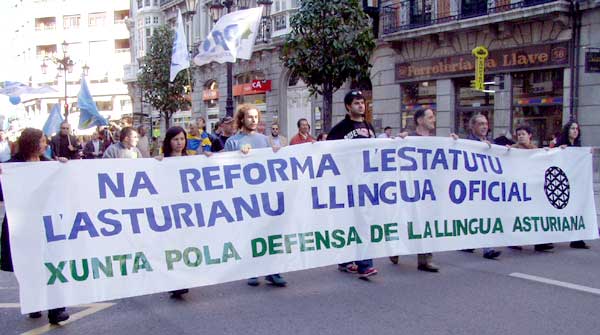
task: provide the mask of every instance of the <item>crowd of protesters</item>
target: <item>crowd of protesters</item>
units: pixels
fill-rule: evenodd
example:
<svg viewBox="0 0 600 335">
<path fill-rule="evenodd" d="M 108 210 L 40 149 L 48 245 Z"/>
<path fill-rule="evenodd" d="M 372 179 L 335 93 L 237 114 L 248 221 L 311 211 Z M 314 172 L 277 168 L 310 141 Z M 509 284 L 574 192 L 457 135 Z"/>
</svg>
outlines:
<svg viewBox="0 0 600 335">
<path fill-rule="evenodd" d="M 49 140 L 40 130 L 29 128 L 25 129 L 15 145 L 11 145 L 4 137 L 4 133 L 0 131 L 0 162 L 26 162 L 56 160 L 63 162 L 74 159 L 130 158 L 143 158 L 154 157 L 159 160 L 180 156 L 199 155 L 211 156 L 223 151 L 240 151 L 247 155 L 251 150 L 270 147 L 275 151 L 284 146 L 325 141 L 374 138 L 392 139 L 392 127 L 385 127 L 383 132 L 377 137 L 375 130 L 365 117 L 366 110 L 365 99 L 361 91 L 351 90 L 344 98 L 346 116 L 327 133 L 320 133 L 315 139 L 310 133 L 310 122 L 304 118 L 297 120 L 297 133 L 288 140 L 282 133 L 278 123 L 271 124 L 269 136 L 264 134 L 267 129 L 257 108 L 250 104 L 239 105 L 235 117 L 226 116 L 218 122 L 213 133 L 207 131 L 205 118 L 200 118 L 190 125 L 188 131 L 178 125 L 167 129 L 163 142 L 154 137 L 148 138 L 146 127 L 100 128 L 88 138 L 79 138 L 73 135 L 67 122 L 62 123 L 59 132 Z M 489 125 L 485 115 L 475 114 L 469 122 L 470 132 L 467 139 L 504 145 L 508 148 L 523 149 L 533 149 L 537 148 L 532 142 L 532 129 L 526 125 L 519 125 L 516 129 L 516 143 L 506 138 L 494 141 L 489 136 Z M 397 137 L 416 136 L 435 136 L 435 111 L 431 109 L 417 110 L 414 115 L 414 131 L 398 133 Z M 338 271 L 356 274 L 362 279 L 378 274 L 371 258 L 338 264 Z M 571 121 L 565 125 L 561 134 L 556 136 L 555 145 L 563 147 L 570 146 L 581 146 L 581 135 L 577 122 Z M 1 270 L 12 271 L 7 219 L 5 215 L 2 227 Z M 418 270 L 429 272 L 439 272 L 439 267 L 432 262 L 432 253 L 418 254 Z M 69 317 L 64 307 L 48 311 L 49 322 L 55 324 L 65 320 Z M 278 287 L 284 287 L 287 283 L 280 274 L 272 274 L 265 277 L 266 281 Z M 494 248 L 483 248 L 483 258 L 496 259 L 502 252 Z M 590 247 L 583 241 L 574 241 L 569 245 L 573 248 L 586 249 Z M 537 251 L 547 251 L 553 248 L 553 244 L 540 244 L 533 247 Z M 172 296 L 177 298 L 188 292 L 188 288 L 170 292 Z M 251 286 L 259 286 L 259 278 L 250 278 L 246 283 Z M 394 264 L 398 264 L 399 256 L 392 256 L 389 260 Z M 30 313 L 31 318 L 41 317 L 41 312 Z M 522 249 L 522 246 L 513 246 L 512 249 Z M 3 196 L 0 184 L 0 201 Z M 474 252 L 473 248 L 461 251 Z"/>
</svg>

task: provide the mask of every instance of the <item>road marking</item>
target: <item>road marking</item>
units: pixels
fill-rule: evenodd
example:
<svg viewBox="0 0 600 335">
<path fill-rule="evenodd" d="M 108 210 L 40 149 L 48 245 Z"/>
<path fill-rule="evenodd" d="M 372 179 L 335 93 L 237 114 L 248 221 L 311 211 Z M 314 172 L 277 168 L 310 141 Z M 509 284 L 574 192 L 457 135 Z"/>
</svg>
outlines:
<svg viewBox="0 0 600 335">
<path fill-rule="evenodd" d="M 597 295 L 600 295 L 600 289 L 589 287 L 571 283 L 555 280 L 547 278 L 530 275 L 522 273 L 512 273 L 508 276 L 529 280 L 534 281 L 551 285 L 558 286 L 574 290 L 580 291 Z"/>
<path fill-rule="evenodd" d="M 101 311 L 116 304 L 114 303 L 94 303 L 96 304 L 81 305 L 76 307 L 82 307 L 87 308 L 75 314 L 71 314 L 69 320 L 61 323 L 61 325 L 69 324 L 90 315 Z M 48 324 L 20 334 L 22 335 L 40 335 L 48 332 L 52 330 L 60 327 L 61 326 L 52 325 Z M 0 308 L 20 308 L 20 303 L 0 303 Z"/>
</svg>

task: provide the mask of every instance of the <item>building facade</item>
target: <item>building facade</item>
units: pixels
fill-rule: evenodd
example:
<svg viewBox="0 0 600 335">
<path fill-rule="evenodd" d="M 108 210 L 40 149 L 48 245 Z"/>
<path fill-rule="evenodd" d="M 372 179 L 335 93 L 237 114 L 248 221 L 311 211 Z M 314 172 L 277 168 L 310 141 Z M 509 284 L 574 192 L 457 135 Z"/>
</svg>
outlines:
<svg viewBox="0 0 600 335">
<path fill-rule="evenodd" d="M 600 46 L 600 38 L 592 32 L 600 27 L 600 10 L 593 1 L 574 2 L 550 0 L 431 0 L 382 1 L 379 5 L 381 31 L 371 73 L 375 118 L 381 118 L 384 124 L 400 129 L 411 128 L 413 114 L 417 109 L 432 108 L 437 112 L 437 129 L 439 136 L 453 132 L 464 136 L 468 131 L 468 120 L 475 113 L 488 115 L 492 137 L 513 133 L 517 124 L 528 124 L 534 129 L 534 142 L 540 146 L 547 146 L 555 133 L 561 130 L 562 125 L 574 118 L 581 124 L 583 144 L 588 145 L 599 145 L 600 119 L 594 111 L 600 107 L 600 101 L 594 91 L 598 89 L 600 74 L 586 70 L 586 54 Z M 488 93 L 471 89 L 471 82 L 474 78 L 475 57 L 471 53 L 474 48 L 481 45 L 489 50 L 485 70 Z"/>
<path fill-rule="evenodd" d="M 111 120 L 116 121 L 132 113 L 132 104 L 123 80 L 123 66 L 130 61 L 130 41 L 125 22 L 129 15 L 129 0 L 117 0 L 93 2 L 82 0 L 35 0 L 33 1 L 15 1 L 11 8 L 12 14 L 20 18 L 10 38 L 16 67 L 21 68 L 20 78 L 15 78 L 32 86 L 47 85 L 55 88 L 57 92 L 49 93 L 24 101 L 25 115 L 21 115 L 19 122 L 22 127 L 29 126 L 41 128 L 53 106 L 58 103 L 62 111 L 67 103 L 69 110 L 69 122 L 75 126 L 78 122 L 77 96 L 80 86 L 80 80 L 84 66 L 89 68 L 86 81 L 101 114 Z M 67 54 L 74 62 L 72 74 L 68 72 L 65 79 L 64 71 L 58 70 L 51 57 L 63 58 L 62 43 L 67 42 Z M 47 64 L 47 73 L 43 73 L 41 67 L 42 63 Z"/>
<path fill-rule="evenodd" d="M 600 83 L 599 74 L 594 72 L 594 59 L 599 59 L 600 37 L 592 32 L 600 27 L 600 10 L 595 1 L 531 0 L 363 0 L 363 7 L 372 14 L 378 32 L 376 49 L 373 55 L 370 82 L 348 83 L 334 94 L 333 124 L 345 116 L 343 97 L 347 90 L 357 88 L 367 97 L 368 118 L 379 132 L 388 125 L 398 131 L 413 127 L 412 116 L 417 109 L 431 108 L 437 111 L 437 133 L 442 136 L 454 132 L 464 137 L 468 131 L 468 120 L 475 113 L 488 115 L 492 138 L 513 133 L 516 126 L 525 123 L 533 127 L 535 144 L 546 146 L 564 124 L 573 118 L 580 123 L 584 145 L 599 145 L 600 119 L 594 111 L 600 107 L 600 96 L 594 93 Z M 296 0 L 274 0 L 266 27 L 257 40 L 251 60 L 240 60 L 233 65 L 234 103 L 252 102 L 263 112 L 266 127 L 277 121 L 286 135 L 291 136 L 297 131 L 296 122 L 299 118 L 308 118 L 314 135 L 321 131 L 321 97 L 311 97 L 305 84 L 285 68 L 280 59 L 283 42 L 290 31 L 289 20 L 301 3 Z M 201 67 L 192 66 L 193 86 L 191 120 L 202 115 L 212 124 L 225 114 L 227 76 L 225 64 L 210 63 Z M 213 26 L 208 7 L 210 0 L 199 0 L 194 13 L 187 18 L 188 36 L 193 52 Z M 489 49 L 485 70 L 486 92 L 473 90 L 475 58 L 471 52 L 477 45 Z M 159 0 L 159 6 L 165 22 L 174 24 L 177 7 L 186 12 L 185 0 Z M 256 5 L 256 1 L 243 1 L 251 7 Z"/>
</svg>

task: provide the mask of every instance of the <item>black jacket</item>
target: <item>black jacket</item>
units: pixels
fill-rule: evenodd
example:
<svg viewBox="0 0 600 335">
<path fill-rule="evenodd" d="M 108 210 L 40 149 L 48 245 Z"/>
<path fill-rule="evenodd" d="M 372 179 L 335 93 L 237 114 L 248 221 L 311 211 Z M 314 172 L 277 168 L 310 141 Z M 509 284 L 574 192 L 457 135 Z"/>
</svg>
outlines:
<svg viewBox="0 0 600 335">
<path fill-rule="evenodd" d="M 372 125 L 366 121 L 360 122 L 352 121 L 348 115 L 340 122 L 334 126 L 328 134 L 327 140 L 351 139 L 362 138 L 376 138 L 375 131 Z"/>
<path fill-rule="evenodd" d="M 0 239 L 0 270 L 13 272 L 12 256 L 11 255 L 9 233 L 7 218 L 5 214 L 2 224 L 2 229 Z M 25 162 L 25 158 L 18 153 L 10 160 L 6 163 L 15 162 Z M 1 182 L 0 185 L 0 201 L 4 201 L 4 197 Z M 43 156 L 40 156 L 40 161 L 48 161 L 48 159 Z"/>
</svg>

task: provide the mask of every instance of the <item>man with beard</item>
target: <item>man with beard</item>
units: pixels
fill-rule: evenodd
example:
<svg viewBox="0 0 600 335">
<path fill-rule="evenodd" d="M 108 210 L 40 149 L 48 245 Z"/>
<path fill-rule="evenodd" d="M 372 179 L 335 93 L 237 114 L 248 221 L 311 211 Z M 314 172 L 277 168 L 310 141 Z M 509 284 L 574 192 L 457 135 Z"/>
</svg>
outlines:
<svg viewBox="0 0 600 335">
<path fill-rule="evenodd" d="M 236 125 L 239 132 L 235 135 L 229 137 L 225 143 L 224 151 L 236 151 L 240 150 L 243 154 L 248 154 L 251 149 L 267 148 L 271 147 L 268 138 L 264 135 L 257 132 L 258 125 L 260 121 L 260 113 L 254 105 L 248 104 L 243 104 L 238 107 L 235 119 Z M 265 280 L 278 287 L 284 287 L 287 283 L 280 274 L 272 274 L 265 277 Z M 247 284 L 251 286 L 258 286 L 260 283 L 257 277 L 248 279 Z"/>
<path fill-rule="evenodd" d="M 414 115 L 415 129 L 414 131 L 407 133 L 405 132 L 398 135 L 403 138 L 406 136 L 435 136 L 435 131 L 436 121 L 435 112 L 431 109 L 417 110 Z M 426 253 L 422 254 L 418 254 L 418 270 L 429 272 L 438 272 L 439 268 L 432 263 L 432 253 Z M 399 258 L 398 256 L 391 256 L 390 261 L 394 264 L 398 264 Z"/>
</svg>

